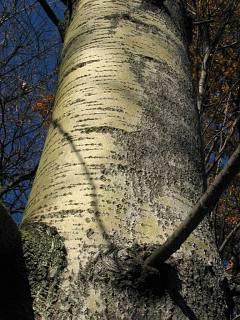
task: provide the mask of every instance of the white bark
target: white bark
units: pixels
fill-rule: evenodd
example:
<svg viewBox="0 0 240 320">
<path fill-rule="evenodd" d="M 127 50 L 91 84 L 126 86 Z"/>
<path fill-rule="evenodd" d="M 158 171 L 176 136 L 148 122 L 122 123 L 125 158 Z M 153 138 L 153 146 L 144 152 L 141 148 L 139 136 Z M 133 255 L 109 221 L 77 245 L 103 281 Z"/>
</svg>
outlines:
<svg viewBox="0 0 240 320">
<path fill-rule="evenodd" d="M 36 236 L 33 249 L 38 242 L 45 241 L 45 246 L 39 245 L 34 259 L 39 259 L 38 272 L 41 285 L 36 286 L 34 264 L 29 264 L 36 312 L 43 319 L 224 319 L 225 303 L 219 284 L 222 272 L 207 224 L 203 223 L 176 254 L 170 260 L 171 267 L 163 266 L 160 273 L 160 280 L 155 273 L 140 283 L 137 279 L 138 270 L 132 266 L 132 256 L 139 268 L 139 259 L 145 258 L 155 246 L 161 244 L 187 214 L 203 191 L 203 170 L 198 116 L 191 80 L 189 63 L 183 39 L 181 10 L 179 2 L 167 1 L 167 9 L 154 7 L 141 0 L 80 0 L 75 9 L 74 16 L 65 36 L 58 91 L 53 116 L 53 124 L 50 128 L 22 226 L 26 241 L 26 255 L 28 251 L 28 242 Z M 46 266 L 42 273 L 43 259 Z"/>
</svg>

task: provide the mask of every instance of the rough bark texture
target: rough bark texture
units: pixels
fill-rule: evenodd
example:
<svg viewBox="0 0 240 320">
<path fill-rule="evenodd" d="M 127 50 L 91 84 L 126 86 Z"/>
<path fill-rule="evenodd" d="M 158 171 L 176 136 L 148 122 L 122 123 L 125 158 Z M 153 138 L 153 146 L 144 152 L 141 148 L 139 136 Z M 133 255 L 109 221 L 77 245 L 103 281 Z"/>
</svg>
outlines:
<svg viewBox="0 0 240 320">
<path fill-rule="evenodd" d="M 182 10 L 180 1 L 165 1 L 163 6 L 158 7 L 154 1 L 127 0 L 80 0 L 76 5 L 71 23 L 66 33 L 62 55 L 59 85 L 53 116 L 53 123 L 49 131 L 23 223 L 24 232 L 32 239 L 30 248 L 33 252 L 29 264 L 36 319 L 112 319 L 152 319 L 211 319 L 226 319 L 226 305 L 221 287 L 222 271 L 210 233 L 207 222 L 202 223 L 178 252 L 165 264 L 159 266 L 159 271 L 143 268 L 142 262 L 156 245 L 160 245 L 185 216 L 202 193 L 204 181 L 198 115 L 193 91 L 188 58 L 184 40 Z M 26 237 L 25 250 L 27 256 L 29 241 Z"/>
</svg>

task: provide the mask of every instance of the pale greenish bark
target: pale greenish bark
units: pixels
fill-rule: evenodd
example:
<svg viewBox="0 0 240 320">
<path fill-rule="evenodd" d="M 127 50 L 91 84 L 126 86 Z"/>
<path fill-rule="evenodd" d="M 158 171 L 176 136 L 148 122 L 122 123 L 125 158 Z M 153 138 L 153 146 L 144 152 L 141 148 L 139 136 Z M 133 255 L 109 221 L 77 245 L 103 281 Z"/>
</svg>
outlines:
<svg viewBox="0 0 240 320">
<path fill-rule="evenodd" d="M 160 281 L 157 274 L 140 283 L 136 280 L 138 270 L 132 266 L 132 256 L 138 259 L 144 258 L 155 245 L 160 245 L 187 214 L 203 191 L 203 172 L 198 115 L 196 109 L 186 48 L 184 44 L 180 5 L 178 1 L 167 1 L 168 10 L 148 5 L 146 1 L 136 0 L 80 0 L 76 6 L 73 19 L 65 36 L 59 83 L 53 115 L 53 123 L 49 131 L 22 226 L 25 235 L 26 253 L 31 239 L 33 253 L 36 246 L 39 265 L 45 260 L 45 270 L 41 265 L 37 268 L 41 286 L 36 286 L 34 263 L 29 265 L 36 312 L 44 319 L 193 319 L 225 319 L 225 303 L 220 285 L 222 272 L 207 224 L 203 222 L 183 246 L 170 260 L 171 268 L 161 268 Z M 44 240 L 45 246 L 39 245 Z"/>
</svg>

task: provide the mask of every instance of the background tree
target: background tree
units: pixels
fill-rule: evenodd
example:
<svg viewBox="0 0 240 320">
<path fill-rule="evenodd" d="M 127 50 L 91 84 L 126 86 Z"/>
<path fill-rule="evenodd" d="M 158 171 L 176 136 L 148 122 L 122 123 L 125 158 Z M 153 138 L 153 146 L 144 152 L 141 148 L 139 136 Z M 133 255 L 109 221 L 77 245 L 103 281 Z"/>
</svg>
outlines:
<svg viewBox="0 0 240 320">
<path fill-rule="evenodd" d="M 225 164 L 233 151 L 239 143 L 239 77 L 239 47 L 240 43 L 239 32 L 239 23 L 240 7 L 237 1 L 210 1 L 189 1 L 188 6 L 189 12 L 194 21 L 193 40 L 190 50 L 191 54 L 193 73 L 198 94 L 198 104 L 201 114 L 204 138 L 206 170 L 210 184 Z M 237 176 L 234 182 L 224 194 L 212 216 L 212 223 L 215 235 L 217 245 L 220 246 L 228 234 L 235 226 L 239 221 L 239 176 Z M 222 253 L 224 258 L 229 258 L 231 247 L 238 242 L 240 236 L 235 233 L 235 239 L 233 232 L 231 240 L 232 240 Z"/>
</svg>

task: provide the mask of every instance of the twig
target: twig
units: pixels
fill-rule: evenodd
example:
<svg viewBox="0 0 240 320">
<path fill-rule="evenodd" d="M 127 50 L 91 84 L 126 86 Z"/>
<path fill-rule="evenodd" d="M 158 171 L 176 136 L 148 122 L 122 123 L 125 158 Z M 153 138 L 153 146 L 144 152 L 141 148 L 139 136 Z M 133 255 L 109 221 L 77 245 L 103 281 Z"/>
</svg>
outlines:
<svg viewBox="0 0 240 320">
<path fill-rule="evenodd" d="M 227 236 L 219 248 L 219 253 L 222 253 L 223 251 L 223 250 L 227 244 L 230 240 L 240 227 L 240 221 L 234 228 Z"/>
<path fill-rule="evenodd" d="M 233 42 L 229 44 L 224 45 L 217 48 L 217 50 L 223 50 L 234 47 L 235 46 L 239 44 L 240 44 L 240 41 L 237 41 Z"/>
<path fill-rule="evenodd" d="M 227 165 L 222 170 L 215 179 L 213 183 L 209 187 L 197 203 L 190 212 L 188 216 L 168 238 L 163 245 L 158 248 L 145 260 L 145 264 L 154 267 L 158 266 L 169 258 L 173 253 L 177 251 L 184 242 L 192 232 L 200 223 L 211 211 L 215 206 L 219 199 L 221 195 L 226 189 L 229 185 L 233 179 L 240 170 L 240 143 L 229 160 Z"/>
<path fill-rule="evenodd" d="M 193 21 L 194 26 L 195 25 L 198 25 L 208 23 L 214 22 L 215 21 L 212 17 L 211 19 L 207 19 L 203 20 Z"/>
<path fill-rule="evenodd" d="M 33 178 L 36 173 L 38 165 L 37 164 L 33 170 L 23 175 L 22 175 L 15 180 L 9 185 L 0 189 L 0 198 L 11 189 L 18 185 L 18 184 L 22 182 L 30 179 Z"/>
<path fill-rule="evenodd" d="M 237 117 L 232 125 L 231 131 L 229 135 L 226 138 L 218 153 L 217 157 L 214 159 L 213 163 L 209 167 L 206 172 L 206 176 L 210 176 L 209 175 L 217 163 L 221 159 L 223 152 L 224 152 L 227 145 L 234 132 L 235 127 L 237 126 L 240 120 L 240 117 Z"/>
</svg>

